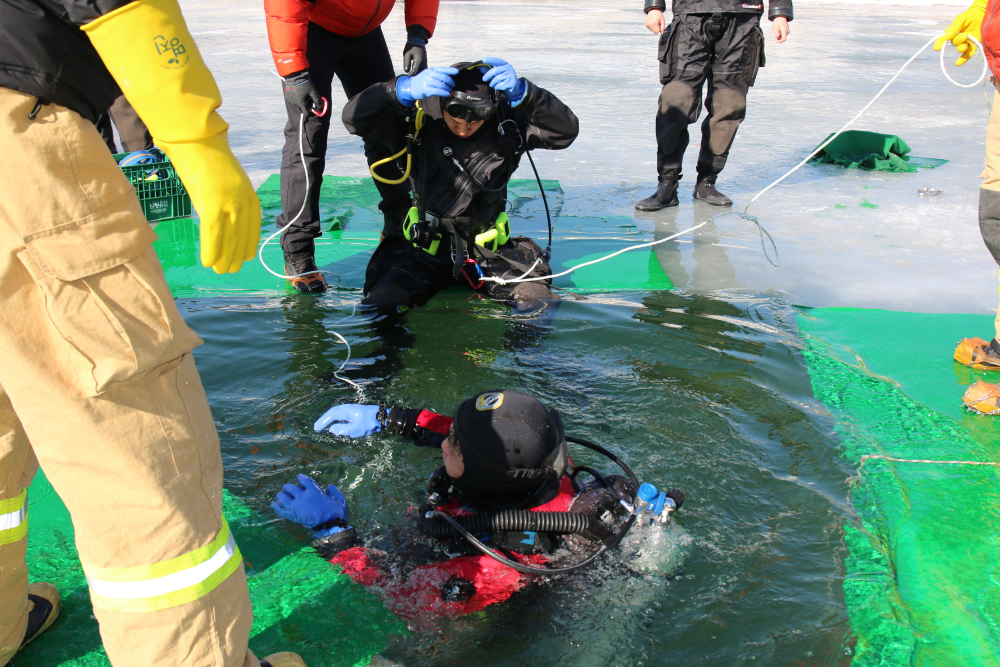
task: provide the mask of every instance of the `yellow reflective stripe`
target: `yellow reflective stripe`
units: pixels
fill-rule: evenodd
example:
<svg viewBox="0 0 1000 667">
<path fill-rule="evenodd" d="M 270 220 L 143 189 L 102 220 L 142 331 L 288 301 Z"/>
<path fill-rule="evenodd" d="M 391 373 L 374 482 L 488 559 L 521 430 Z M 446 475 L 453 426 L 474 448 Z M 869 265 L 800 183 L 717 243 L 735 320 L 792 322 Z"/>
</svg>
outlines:
<svg viewBox="0 0 1000 667">
<path fill-rule="evenodd" d="M 147 565 L 124 568 L 98 568 L 84 563 L 83 568 L 88 579 L 93 578 L 97 580 L 108 582 L 143 582 L 173 574 L 192 568 L 210 559 L 229 539 L 230 531 L 224 515 L 221 519 L 222 526 L 218 535 L 212 542 L 203 547 L 169 560 Z"/>
<path fill-rule="evenodd" d="M 27 490 L 25 487 L 19 495 L 13 498 L 4 500 L 0 500 L 0 514 L 8 514 L 16 511 L 26 506 Z"/>
<path fill-rule="evenodd" d="M 28 507 L 26 502 L 27 494 L 26 488 L 17 497 L 0 501 L 0 546 L 20 541 L 26 537 L 28 530 Z"/>
<path fill-rule="evenodd" d="M 203 597 L 238 569 L 243 558 L 223 516 L 223 526 L 215 540 L 210 544 L 177 558 L 148 566 L 125 568 L 99 568 L 83 565 L 94 604 L 106 609 L 134 612 L 149 612 L 181 605 Z M 144 573 L 151 576 L 137 578 Z"/>
</svg>

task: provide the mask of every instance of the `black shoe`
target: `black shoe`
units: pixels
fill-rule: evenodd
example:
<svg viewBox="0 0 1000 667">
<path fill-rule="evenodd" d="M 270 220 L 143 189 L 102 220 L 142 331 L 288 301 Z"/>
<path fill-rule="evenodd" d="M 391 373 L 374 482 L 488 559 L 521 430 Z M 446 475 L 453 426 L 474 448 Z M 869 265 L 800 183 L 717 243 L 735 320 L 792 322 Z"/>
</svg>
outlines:
<svg viewBox="0 0 1000 667">
<path fill-rule="evenodd" d="M 641 211 L 655 211 L 664 208 L 678 205 L 677 191 L 678 187 L 677 181 L 666 181 L 659 183 L 656 192 L 652 195 L 642 200 L 635 204 L 635 209 Z"/>
<path fill-rule="evenodd" d="M 55 588 L 50 584 L 42 582 L 38 582 L 28 585 L 28 620 L 25 635 L 21 644 L 21 649 L 35 639 L 49 628 L 59 616 L 61 605 L 61 599 Z"/>
<path fill-rule="evenodd" d="M 301 293 L 320 293 L 325 292 L 328 286 L 322 274 L 317 269 L 313 252 L 307 251 L 296 253 L 284 252 L 285 262 L 284 266 L 285 274 L 292 277 L 288 278 L 292 286 Z"/>
<path fill-rule="evenodd" d="M 715 186 L 717 175 L 703 175 L 699 174 L 694 192 L 694 198 L 704 201 L 709 204 L 715 206 L 732 206 L 733 203 L 731 199 L 717 190 Z"/>
</svg>

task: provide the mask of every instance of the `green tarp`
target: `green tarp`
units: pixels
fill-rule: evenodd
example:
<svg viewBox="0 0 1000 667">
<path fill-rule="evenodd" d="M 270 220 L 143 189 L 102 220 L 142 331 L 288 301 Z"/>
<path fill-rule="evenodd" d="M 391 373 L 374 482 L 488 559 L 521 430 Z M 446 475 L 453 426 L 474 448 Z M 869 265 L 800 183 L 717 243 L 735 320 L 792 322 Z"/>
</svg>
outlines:
<svg viewBox="0 0 1000 667">
<path fill-rule="evenodd" d="M 911 148 L 898 136 L 865 131 L 848 130 L 842 133 L 810 160 L 813 162 L 837 164 L 844 167 L 878 171 L 915 172 L 918 167 L 932 168 L 944 164 L 948 160 L 908 156 Z M 830 139 L 831 133 L 824 141 Z"/>
<path fill-rule="evenodd" d="M 850 552 L 844 586 L 845 599 L 857 642 L 853 667 L 1000 665 L 1000 467 L 951 461 L 1000 462 L 1000 421 L 963 411 L 961 401 L 964 388 L 978 377 L 1000 382 L 1000 374 L 973 371 L 950 359 L 956 342 L 963 337 L 992 331 L 992 315 L 923 314 L 847 308 L 803 309 L 798 321 L 814 393 L 833 417 L 845 458 L 858 468 L 865 455 L 908 460 L 868 459 L 852 485 L 851 501 L 858 519 L 845 525 L 845 540 Z"/>
</svg>

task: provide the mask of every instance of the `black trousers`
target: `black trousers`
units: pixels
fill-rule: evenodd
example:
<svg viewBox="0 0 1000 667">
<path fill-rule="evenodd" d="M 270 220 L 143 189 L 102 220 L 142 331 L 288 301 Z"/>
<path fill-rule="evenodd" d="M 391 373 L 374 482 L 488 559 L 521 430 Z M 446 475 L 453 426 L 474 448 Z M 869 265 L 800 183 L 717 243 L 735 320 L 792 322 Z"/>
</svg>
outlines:
<svg viewBox="0 0 1000 667">
<path fill-rule="evenodd" d="M 656 118 L 657 166 L 660 182 L 680 179 L 684 152 L 689 144 L 688 125 L 695 123 L 701 113 L 703 84 L 708 83 L 705 105 L 709 113 L 702 125 L 702 139 L 697 168 L 699 174 L 713 175 L 722 172 L 738 128 L 745 116 L 747 91 L 754 83 L 759 67 L 764 65 L 763 34 L 759 25 L 760 15 L 749 13 L 718 13 L 714 14 L 678 14 L 660 38 L 659 54 L 662 89 Z"/>
<path fill-rule="evenodd" d="M 282 235 L 281 246 L 287 252 L 303 252 L 312 248 L 312 241 L 321 235 L 319 207 L 319 199 L 332 114 L 328 112 L 323 118 L 308 114 L 304 124 L 304 155 L 300 155 L 299 144 L 300 111 L 286 102 L 288 120 L 284 132 L 285 139 L 281 164 L 281 188 L 282 212 L 277 219 L 277 225 L 282 228 L 297 217 L 306 196 L 306 181 L 303 169 L 303 158 L 309 181 L 308 202 L 295 224 Z M 357 38 L 340 36 L 310 22 L 308 30 L 307 54 L 310 77 L 323 97 L 331 98 L 333 77 L 339 78 L 348 100 L 373 84 L 393 79 L 395 73 L 381 28 Z M 397 227 L 410 205 L 409 185 L 405 182 L 394 186 L 375 182 L 382 199 L 379 208 L 386 217 L 386 227 Z M 368 165 L 392 155 L 387 147 L 367 139 L 363 142 Z M 403 175 L 394 163 L 381 166 L 378 173 L 391 180 L 397 179 Z"/>
<path fill-rule="evenodd" d="M 459 284 L 484 293 L 492 298 L 516 302 L 521 306 L 534 309 L 535 305 L 526 305 L 541 299 L 558 299 L 546 286 L 552 281 L 539 281 L 502 285 L 495 282 L 486 281 L 479 285 L 478 275 L 467 269 L 471 281 L 460 274 L 456 276 L 447 238 L 443 239 L 437 255 L 432 256 L 423 250 L 415 247 L 401 235 L 385 236 L 368 263 L 362 304 L 383 307 L 411 307 L 423 306 L 445 286 Z M 550 275 L 552 270 L 542 257 L 542 250 L 531 238 L 514 236 L 498 249 L 494 256 L 477 258 L 483 275 L 511 279 L 519 277 L 531 270 L 527 277 Z M 516 263 L 507 262 L 504 257 Z"/>
</svg>

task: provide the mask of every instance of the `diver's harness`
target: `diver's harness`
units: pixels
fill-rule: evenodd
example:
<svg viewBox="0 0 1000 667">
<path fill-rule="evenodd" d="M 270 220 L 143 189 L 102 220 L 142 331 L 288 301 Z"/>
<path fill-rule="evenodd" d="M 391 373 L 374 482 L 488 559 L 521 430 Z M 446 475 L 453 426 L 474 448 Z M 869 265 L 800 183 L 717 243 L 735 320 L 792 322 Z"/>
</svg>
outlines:
<svg viewBox="0 0 1000 667">
<path fill-rule="evenodd" d="M 509 218 L 506 211 L 494 212 L 492 206 L 474 216 L 443 218 L 427 210 L 422 197 L 423 188 L 418 186 L 412 174 L 413 147 L 421 145 L 418 136 L 424 125 L 426 113 L 418 100 L 408 115 L 408 130 L 405 147 L 397 153 L 370 165 L 370 175 L 379 182 L 396 185 L 409 179 L 417 205 L 410 208 L 403 223 L 403 236 L 415 246 L 433 256 L 437 256 L 444 233 L 449 233 L 452 241 L 451 256 L 454 266 L 454 278 L 463 274 L 473 289 L 481 289 L 485 283 L 484 275 L 477 258 L 501 259 L 526 276 L 535 270 L 497 252 L 511 237 Z M 519 152 L 527 155 L 533 170 L 546 213 L 548 232 L 548 244 L 541 255 L 547 263 L 551 256 L 553 226 L 545 192 L 530 151 L 524 148 L 524 140 L 514 119 L 509 102 L 504 91 L 495 94 L 494 104 L 507 165 L 514 166 Z M 374 169 L 406 154 L 406 168 L 401 178 L 392 180 L 379 176 Z M 456 158 L 451 157 L 452 164 L 479 190 L 489 193 L 503 193 L 514 169 L 509 170 L 501 188 L 490 188 L 476 180 Z M 490 67 L 484 63 L 477 62 L 464 68 Z M 426 179 L 426 165 L 427 155 L 425 151 L 422 179 Z M 489 227 L 477 235 L 475 230 Z M 460 241 L 465 243 L 465 249 L 461 248 Z"/>
<path fill-rule="evenodd" d="M 588 473 L 613 495 L 630 516 L 616 532 L 612 532 L 594 515 L 570 512 L 537 512 L 513 509 L 455 517 L 440 511 L 428 511 L 424 517 L 427 521 L 420 522 L 420 530 L 429 536 L 439 538 L 463 537 L 480 552 L 521 573 L 532 575 L 550 575 L 578 570 L 590 564 L 606 551 L 619 543 L 638 518 L 652 514 L 662 523 L 668 523 L 671 515 L 683 501 L 683 496 L 673 492 L 655 494 L 655 488 L 647 484 L 641 485 L 630 467 L 606 448 L 583 439 L 567 436 L 566 441 L 581 445 L 602 454 L 617 464 L 625 473 L 631 482 L 631 499 L 627 498 L 599 471 L 584 465 L 573 466 L 567 473 L 572 481 L 581 472 Z M 540 568 L 528 566 L 507 558 L 484 544 L 472 534 L 500 531 L 528 531 L 564 534 L 579 534 L 588 540 L 602 543 L 601 548 L 583 561 L 575 565 L 561 568 Z M 639 492 L 645 487 L 654 488 L 653 500 Z M 515 470 L 510 473 L 536 472 Z"/>
</svg>

